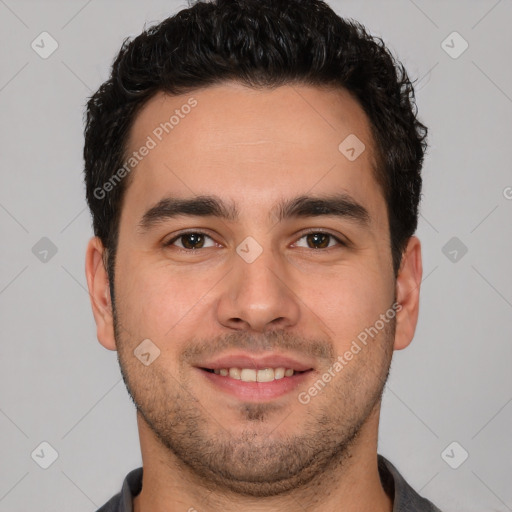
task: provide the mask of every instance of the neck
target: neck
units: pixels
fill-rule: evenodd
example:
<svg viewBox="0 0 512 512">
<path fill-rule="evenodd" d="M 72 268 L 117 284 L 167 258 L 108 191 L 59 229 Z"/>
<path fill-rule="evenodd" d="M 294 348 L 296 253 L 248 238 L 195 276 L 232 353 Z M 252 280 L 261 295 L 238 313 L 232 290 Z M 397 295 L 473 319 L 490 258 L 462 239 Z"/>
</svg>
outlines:
<svg viewBox="0 0 512 512">
<path fill-rule="evenodd" d="M 377 439 L 379 412 L 379 403 L 345 454 L 332 461 L 330 465 L 306 484 L 281 495 L 258 498 L 233 493 L 199 477 L 161 445 L 140 415 L 137 416 L 143 461 L 143 481 L 142 490 L 138 496 L 134 498 L 134 512 L 172 512 L 176 511 L 201 512 L 238 512 L 242 510 L 262 512 L 279 510 L 285 512 L 296 512 L 304 509 L 313 512 L 336 512 L 340 510 L 347 512 L 359 512 L 370 510 L 377 512 L 392 512 L 392 500 L 383 489 L 380 479 L 377 463 Z"/>
</svg>

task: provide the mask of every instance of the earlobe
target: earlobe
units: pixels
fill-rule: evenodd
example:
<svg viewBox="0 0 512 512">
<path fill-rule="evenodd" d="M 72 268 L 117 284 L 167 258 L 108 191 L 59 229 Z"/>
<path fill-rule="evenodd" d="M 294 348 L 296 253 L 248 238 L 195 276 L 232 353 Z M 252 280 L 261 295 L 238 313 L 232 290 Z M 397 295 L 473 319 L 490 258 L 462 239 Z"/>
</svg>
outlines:
<svg viewBox="0 0 512 512">
<path fill-rule="evenodd" d="M 412 236 L 408 241 L 406 248 L 403 254 L 399 272 L 396 281 L 396 293 L 397 301 L 401 307 L 396 317 L 396 325 L 394 349 L 399 350 L 406 348 L 412 341 L 416 328 L 419 312 L 419 301 L 422 272 L 421 244 L 419 240 L 416 236 Z"/>
<path fill-rule="evenodd" d="M 94 236 L 89 242 L 86 251 L 85 270 L 93 314 L 97 328 L 97 337 L 100 343 L 106 348 L 110 350 L 116 350 L 113 322 L 112 306 L 111 302 L 109 281 L 103 258 L 105 250 L 99 238 Z"/>
</svg>

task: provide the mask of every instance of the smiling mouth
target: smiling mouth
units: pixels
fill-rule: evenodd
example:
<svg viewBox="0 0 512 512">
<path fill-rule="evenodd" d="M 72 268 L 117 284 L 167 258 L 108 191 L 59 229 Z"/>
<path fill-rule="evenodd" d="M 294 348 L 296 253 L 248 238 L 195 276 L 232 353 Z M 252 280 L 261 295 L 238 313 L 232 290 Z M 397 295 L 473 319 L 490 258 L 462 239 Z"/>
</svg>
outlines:
<svg viewBox="0 0 512 512">
<path fill-rule="evenodd" d="M 275 380 L 287 379 L 292 378 L 297 375 L 309 372 L 311 369 L 300 371 L 289 368 L 281 367 L 260 369 L 231 367 L 232 368 L 209 369 L 211 368 L 200 368 L 201 370 L 227 378 L 227 379 L 238 380 L 245 382 L 271 382 Z"/>
</svg>

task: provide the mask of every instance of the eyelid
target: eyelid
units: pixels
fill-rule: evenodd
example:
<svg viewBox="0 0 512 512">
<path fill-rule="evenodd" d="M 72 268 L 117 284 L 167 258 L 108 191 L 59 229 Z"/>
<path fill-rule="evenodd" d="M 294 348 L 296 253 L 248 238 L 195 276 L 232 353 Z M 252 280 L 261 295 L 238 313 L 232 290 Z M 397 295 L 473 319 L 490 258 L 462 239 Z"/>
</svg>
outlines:
<svg viewBox="0 0 512 512">
<path fill-rule="evenodd" d="M 300 240 L 303 237 L 309 234 L 315 233 L 324 234 L 329 236 L 335 239 L 339 244 L 343 246 L 348 247 L 350 242 L 346 238 L 339 235 L 336 235 L 329 231 L 322 228 L 308 228 L 305 230 L 300 232 L 300 237 L 296 240 Z M 333 249 L 335 247 L 330 247 L 329 249 Z M 324 251 L 328 249 L 323 249 Z"/>
<path fill-rule="evenodd" d="M 214 237 L 206 231 L 202 229 L 187 229 L 189 230 L 182 231 L 175 234 L 167 241 L 162 243 L 164 247 L 170 246 L 176 241 L 183 236 L 190 234 L 197 234 L 204 235 L 212 239 L 216 244 Z M 183 249 L 177 246 L 177 249 L 188 252 L 192 252 L 194 250 L 187 249 Z"/>
</svg>

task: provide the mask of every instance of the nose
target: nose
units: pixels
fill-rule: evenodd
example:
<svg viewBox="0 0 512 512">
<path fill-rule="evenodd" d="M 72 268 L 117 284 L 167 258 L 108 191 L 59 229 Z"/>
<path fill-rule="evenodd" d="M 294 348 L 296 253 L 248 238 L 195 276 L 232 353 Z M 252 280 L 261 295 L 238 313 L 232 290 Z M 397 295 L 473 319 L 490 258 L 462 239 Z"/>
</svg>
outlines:
<svg viewBox="0 0 512 512">
<path fill-rule="evenodd" d="M 266 249 L 254 261 L 248 262 L 237 254 L 234 255 L 234 261 L 232 270 L 223 281 L 223 286 L 217 308 L 218 321 L 224 326 L 237 330 L 248 330 L 262 332 L 270 330 L 290 328 L 299 322 L 300 315 L 300 300 L 294 292 L 289 274 L 281 260 L 272 254 L 272 250 Z"/>
</svg>

